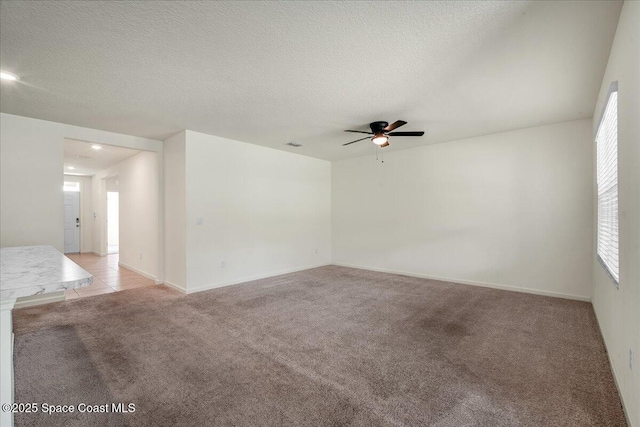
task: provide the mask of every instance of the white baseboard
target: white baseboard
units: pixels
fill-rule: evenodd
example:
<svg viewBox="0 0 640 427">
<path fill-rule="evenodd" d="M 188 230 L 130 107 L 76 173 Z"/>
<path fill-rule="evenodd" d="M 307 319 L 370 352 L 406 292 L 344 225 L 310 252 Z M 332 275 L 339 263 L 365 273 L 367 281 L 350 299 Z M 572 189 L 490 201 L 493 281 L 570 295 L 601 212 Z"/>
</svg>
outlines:
<svg viewBox="0 0 640 427">
<path fill-rule="evenodd" d="M 65 296 L 64 292 L 57 292 L 55 293 L 47 294 L 28 297 L 18 298 L 15 303 L 13 308 L 17 309 L 34 306 L 56 302 L 65 301 Z"/>
<path fill-rule="evenodd" d="M 176 290 L 182 293 L 187 294 L 187 293 L 186 289 L 181 286 L 175 284 L 165 280 L 163 284 Z"/>
<path fill-rule="evenodd" d="M 238 280 L 207 285 L 191 289 L 187 288 L 165 281 L 164 284 L 185 294 L 191 294 L 217 288 L 229 286 L 247 282 L 276 276 L 329 265 L 333 265 L 366 270 L 407 276 L 447 282 L 458 284 L 484 287 L 503 290 L 547 296 L 559 298 L 590 302 L 591 298 L 576 295 L 526 288 L 475 281 L 440 277 L 429 275 L 368 267 L 342 263 L 333 263 L 331 264 L 322 264 L 307 266 L 299 268 L 284 270 L 263 275 L 257 275 L 244 278 Z"/>
<path fill-rule="evenodd" d="M 190 289 L 179 286 L 166 281 L 163 283 L 186 294 L 196 293 L 218 288 L 235 285 L 243 283 L 272 277 L 320 267 L 330 265 L 330 264 L 325 263 L 321 264 L 313 265 L 290 269 L 282 270 L 261 275 L 255 275 L 232 281 L 212 284 Z"/>
<path fill-rule="evenodd" d="M 126 264 L 119 261 L 117 265 L 124 267 L 137 273 L 144 276 L 145 277 L 151 279 L 155 281 L 156 280 L 156 276 L 146 272 Z"/>
<path fill-rule="evenodd" d="M 333 265 L 366 270 L 394 274 L 440 281 L 449 282 L 456 284 L 470 285 L 503 290 L 540 295 L 587 302 L 591 302 L 591 298 L 577 295 L 567 294 L 548 291 L 529 288 L 523 288 L 514 286 L 497 284 L 476 281 L 472 281 L 460 279 L 440 277 L 418 273 L 391 270 L 334 262 Z"/>
<path fill-rule="evenodd" d="M 616 367 L 611 357 L 611 353 L 608 346 L 596 311 L 594 306 L 594 313 L 600 334 L 601 335 L 606 349 L 608 361 L 611 368 L 615 384 L 622 403 L 623 411 L 625 415 L 628 427 L 635 427 L 628 411 L 625 402 L 625 397 L 622 389 L 620 386 L 619 378 Z"/>
<path fill-rule="evenodd" d="M 92 253 L 98 256 L 105 256 L 108 254 L 106 253 L 102 253 L 94 251 L 89 252 Z"/>
</svg>

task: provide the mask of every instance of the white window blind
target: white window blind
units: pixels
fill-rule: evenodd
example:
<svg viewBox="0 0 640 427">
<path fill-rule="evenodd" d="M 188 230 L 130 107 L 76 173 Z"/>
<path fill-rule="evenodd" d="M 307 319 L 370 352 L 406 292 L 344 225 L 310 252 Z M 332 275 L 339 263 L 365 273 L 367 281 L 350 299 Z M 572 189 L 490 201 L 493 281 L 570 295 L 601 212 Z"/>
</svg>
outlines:
<svg viewBox="0 0 640 427">
<path fill-rule="evenodd" d="M 617 163 L 618 159 L 617 152 L 617 89 L 611 92 L 596 135 L 597 175 L 598 210 L 597 249 L 599 260 L 608 271 L 617 284 L 619 280 L 619 256 L 618 233 L 618 170 Z"/>
</svg>

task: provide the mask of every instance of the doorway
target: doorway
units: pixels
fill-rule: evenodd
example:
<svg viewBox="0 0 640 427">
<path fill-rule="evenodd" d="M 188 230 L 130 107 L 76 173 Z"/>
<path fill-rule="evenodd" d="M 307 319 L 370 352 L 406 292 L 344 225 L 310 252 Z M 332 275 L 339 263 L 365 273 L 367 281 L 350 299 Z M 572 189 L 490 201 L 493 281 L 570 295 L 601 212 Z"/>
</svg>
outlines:
<svg viewBox="0 0 640 427">
<path fill-rule="evenodd" d="M 119 193 L 114 191 L 107 191 L 107 254 L 117 254 L 119 251 Z"/>
<path fill-rule="evenodd" d="M 67 183 L 65 183 L 64 200 L 64 253 L 80 253 L 80 194 L 79 190 L 74 190 L 68 191 Z M 72 184 L 79 184 L 77 183 L 69 183 Z"/>
<path fill-rule="evenodd" d="M 112 265 L 139 271 L 143 275 L 162 280 L 163 255 L 161 214 L 164 206 L 161 188 L 162 178 L 162 144 L 135 143 L 144 147 L 148 150 L 68 138 L 64 138 L 64 174 L 80 182 L 80 252 L 84 253 L 91 252 L 104 257 Z"/>
</svg>

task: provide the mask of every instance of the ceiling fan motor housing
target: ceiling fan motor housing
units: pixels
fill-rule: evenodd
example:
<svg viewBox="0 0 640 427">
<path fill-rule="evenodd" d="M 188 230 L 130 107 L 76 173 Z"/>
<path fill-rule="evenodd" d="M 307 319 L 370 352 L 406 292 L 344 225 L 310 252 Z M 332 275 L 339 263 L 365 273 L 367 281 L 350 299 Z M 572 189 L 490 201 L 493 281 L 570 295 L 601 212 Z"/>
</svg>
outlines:
<svg viewBox="0 0 640 427">
<path fill-rule="evenodd" d="M 382 121 L 371 122 L 370 125 L 371 130 L 374 134 L 383 133 L 384 133 L 384 128 L 388 127 L 388 122 Z"/>
</svg>

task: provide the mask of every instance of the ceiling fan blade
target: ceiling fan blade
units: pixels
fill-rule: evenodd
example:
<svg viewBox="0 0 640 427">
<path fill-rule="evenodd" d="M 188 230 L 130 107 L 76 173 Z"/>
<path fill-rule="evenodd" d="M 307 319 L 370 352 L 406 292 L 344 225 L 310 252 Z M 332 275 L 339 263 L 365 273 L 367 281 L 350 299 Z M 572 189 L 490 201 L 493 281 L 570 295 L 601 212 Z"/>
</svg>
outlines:
<svg viewBox="0 0 640 427">
<path fill-rule="evenodd" d="M 356 142 L 358 142 L 363 140 L 370 139 L 370 137 L 367 137 L 353 141 L 343 144 L 342 145 L 344 146 L 352 144 Z"/>
<path fill-rule="evenodd" d="M 386 132 L 390 132 L 397 128 L 407 124 L 407 122 L 406 121 L 398 120 L 397 121 L 387 126 L 383 129 Z"/>
<path fill-rule="evenodd" d="M 382 148 L 386 147 L 390 145 L 388 141 L 383 144 L 379 146 Z"/>
<path fill-rule="evenodd" d="M 373 135 L 373 133 L 372 132 L 368 132 L 355 130 L 345 130 L 345 132 L 360 133 Z"/>
<path fill-rule="evenodd" d="M 390 136 L 423 136 L 425 132 L 423 131 L 409 131 L 407 132 L 394 132 L 387 134 Z"/>
</svg>

